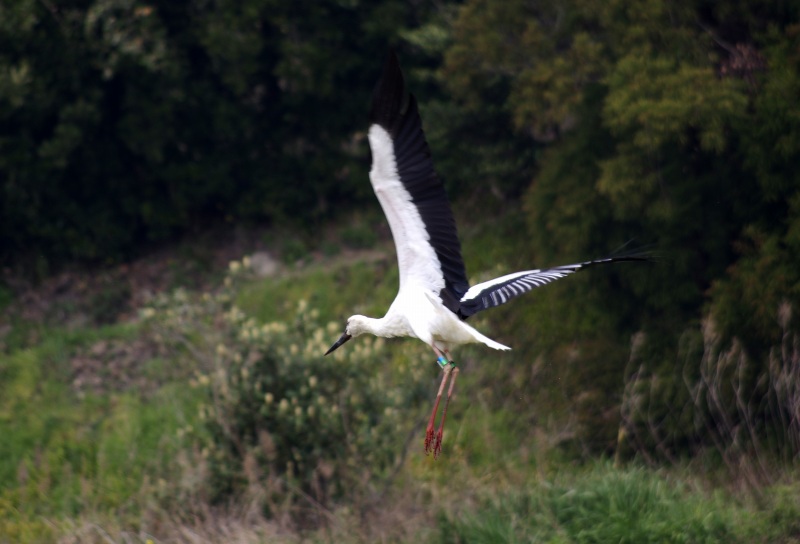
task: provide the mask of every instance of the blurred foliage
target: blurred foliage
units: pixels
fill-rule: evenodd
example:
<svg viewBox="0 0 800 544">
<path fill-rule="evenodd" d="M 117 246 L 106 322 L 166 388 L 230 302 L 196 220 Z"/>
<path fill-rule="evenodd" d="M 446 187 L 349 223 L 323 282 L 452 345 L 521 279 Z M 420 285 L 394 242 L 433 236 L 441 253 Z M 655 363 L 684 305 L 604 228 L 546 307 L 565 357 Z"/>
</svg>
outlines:
<svg viewBox="0 0 800 544">
<path fill-rule="evenodd" d="M 612 471 L 600 464 L 576 481 L 555 481 L 541 484 L 527 490 L 496 497 L 484 497 L 479 503 L 480 514 L 469 513 L 458 516 L 450 512 L 443 514 L 440 524 L 440 541 L 445 543 L 482 542 L 588 543 L 607 542 L 631 543 L 738 542 L 745 532 L 735 518 L 735 513 L 719 508 L 719 501 L 699 496 L 671 481 L 651 475 L 639 469 Z"/>
<path fill-rule="evenodd" d="M 147 244 L 214 223 L 288 220 L 309 221 L 327 212 L 331 203 L 346 198 L 357 203 L 371 194 L 363 182 L 366 146 L 357 144 L 356 131 L 364 129 L 370 93 L 389 43 L 396 43 L 399 30 L 423 17 L 432 8 L 404 2 L 277 2 L 273 0 L 175 2 L 120 0 L 57 3 L 14 0 L 0 5 L 0 243 L 2 258 L 36 264 L 37 259 L 56 265 L 71 260 L 106 262 L 127 258 Z"/>
<path fill-rule="evenodd" d="M 742 353 L 747 371 L 740 393 L 749 407 L 772 403 L 773 409 L 738 410 L 736 395 L 722 395 L 718 409 L 738 415 L 723 432 L 736 433 L 735 423 L 755 418 L 752 439 L 767 440 L 796 419 L 791 404 L 775 401 L 771 394 L 776 356 L 786 335 L 797 334 L 796 320 L 780 320 L 781 307 L 798 308 L 800 277 L 798 237 L 800 134 L 795 97 L 800 96 L 800 8 L 790 4 L 752 5 L 747 2 L 690 2 L 679 5 L 665 1 L 608 2 L 602 6 L 579 0 L 551 3 L 466 1 L 452 24 L 452 45 L 445 51 L 441 78 L 449 90 L 469 108 L 499 107 L 510 115 L 514 139 L 532 139 L 546 148 L 538 155 L 537 170 L 524 197 L 529 226 L 530 255 L 544 266 L 601 255 L 629 240 L 657 248 L 657 265 L 597 271 L 542 292 L 522 332 L 540 340 L 535 351 L 575 371 L 563 371 L 576 395 L 598 391 L 596 374 L 585 369 L 601 367 L 618 381 L 592 397 L 579 419 L 618 407 L 634 336 L 639 331 L 647 346 L 634 353 L 652 380 L 650 392 L 638 390 L 634 398 L 645 395 L 648 412 L 639 414 L 656 426 L 657 414 L 684 409 L 683 419 L 697 417 L 704 429 L 715 420 L 702 405 L 685 402 L 674 408 L 675 396 L 648 393 L 703 387 L 701 373 L 683 374 L 673 362 L 678 358 L 697 369 L 706 363 L 723 364 L 720 353 Z M 699 323 L 707 318 L 715 322 L 715 345 L 686 358 L 685 338 L 701 336 Z M 693 433 L 676 421 L 683 445 L 705 446 L 735 443 L 734 433 L 714 444 L 708 433 Z M 592 451 L 614 440 L 612 424 L 600 436 L 595 422 L 581 436 Z M 796 453 L 794 440 L 781 441 Z"/>
<path fill-rule="evenodd" d="M 792 308 L 785 303 L 777 313 L 783 335 L 763 362 L 749 356 L 739 340 L 728 341 L 719 334 L 712 318 L 706 319 L 699 331 L 687 330 L 680 340 L 677 358 L 673 364 L 653 364 L 660 347 L 643 333 L 636 336 L 629 365 L 625 372 L 627 380 L 622 404 L 622 425 L 618 436 L 617 453 L 618 459 L 630 453 L 630 447 L 650 461 L 676 461 L 689 456 L 702 462 L 721 463 L 736 473 L 739 480 L 754 489 L 781 479 L 781 467 L 792 466 L 800 449 L 800 383 L 797 379 L 800 368 L 800 336 L 791 326 Z"/>
<path fill-rule="evenodd" d="M 121 523 L 131 523 L 138 515 L 131 513 L 130 506 L 139 496 L 149 496 L 148 500 L 169 502 L 186 493 L 186 486 L 177 479 L 167 488 L 166 480 L 181 472 L 189 452 L 178 438 L 179 430 L 185 423 L 185 414 L 197 412 L 197 403 L 182 384 L 166 382 L 162 374 L 159 388 L 137 388 L 138 381 L 122 374 L 113 360 L 106 368 L 93 368 L 85 358 L 98 355 L 102 347 L 113 341 L 129 342 L 132 330 L 106 328 L 101 331 L 74 333 L 51 331 L 39 346 L 0 356 L 0 431 L 6 439 L 0 445 L 0 542 L 49 542 L 58 540 L 52 519 L 74 517 L 87 510 L 116 511 Z M 104 375 L 102 391 L 81 386 L 80 379 L 98 373 Z M 136 361 L 143 367 L 147 367 L 147 354 L 137 353 Z"/>
<path fill-rule="evenodd" d="M 222 502 L 247 496 L 248 490 L 258 490 L 259 495 L 250 497 L 274 516 L 287 512 L 286 497 L 292 497 L 288 511 L 314 510 L 336 499 L 358 500 L 363 494 L 377 493 L 405 456 L 407 443 L 403 443 L 414 426 L 407 409 L 421 400 L 427 380 L 421 365 L 411 365 L 411 357 L 400 355 L 387 364 L 376 364 L 377 353 L 383 350 L 384 339 L 363 339 L 323 359 L 331 338 L 341 333 L 339 323 L 319 324 L 319 312 L 301 300 L 291 319 L 260 323 L 233 304 L 234 284 L 249 273 L 249 258 L 232 262 L 222 291 L 196 296 L 181 290 L 159 297 L 143 311 L 148 326 L 177 353 L 186 349 L 193 358 L 202 357 L 192 385 L 207 392 L 207 402 L 199 407 L 203 430 L 199 435 L 209 467 L 209 492 L 212 501 Z"/>
<path fill-rule="evenodd" d="M 215 223 L 294 222 L 310 230 L 338 214 L 363 213 L 361 205 L 376 205 L 366 178 L 368 156 L 364 133 L 370 93 L 389 45 L 399 47 L 411 88 L 418 96 L 432 152 L 448 188 L 471 213 L 523 208 L 525 218 L 497 237 L 463 228 L 465 252 L 479 277 L 501 265 L 548 266 L 600 256 L 629 241 L 656 248 L 660 261 L 652 266 L 621 266 L 580 275 L 537 292 L 532 303 L 517 302 L 512 313 L 498 308 L 497 335 L 516 338 L 512 370 L 491 377 L 504 409 L 523 414 L 533 411 L 506 394 L 520 383 L 548 380 L 562 388 L 564 406 L 576 406 L 579 451 L 610 451 L 616 442 L 627 385 L 638 376 L 659 384 L 646 404 L 652 413 L 670 414 L 670 402 L 686 405 L 668 450 L 696 451 L 713 440 L 685 422 L 710 419 L 686 394 L 704 387 L 701 367 L 724 360 L 719 354 L 741 354 L 747 405 L 771 402 L 772 366 L 798 331 L 797 318 L 781 318 L 781 308 L 800 309 L 800 6 L 793 2 L 635 0 L 542 2 L 473 0 L 430 3 L 350 0 L 287 3 L 271 0 L 174 2 L 121 0 L 42 2 L 11 0 L 0 6 L 0 255 L 41 274 L 72 259 L 104 263 L 127 258 L 147 245 Z M 795 415 L 783 405 L 757 413 L 759 440 L 771 440 Z M 352 248 L 374 245 L 372 224 L 352 226 L 341 238 Z M 103 322 L 126 293 L 109 291 L 99 303 L 96 321 Z M 312 246 L 294 238 L 282 246 L 287 260 L 301 261 Z M 748 419 L 735 405 L 739 396 L 722 394 L 720 410 Z M 713 347 L 703 345 L 706 323 L 714 323 Z M 334 286 L 323 298 L 336 296 L 336 278 L 324 277 L 320 284 Z M 676 362 L 691 361 L 697 372 L 684 373 Z M 274 372 L 280 356 L 262 360 Z M 644 450 L 664 441 L 640 441 Z M 396 274 L 383 262 L 378 273 Z"/>
<path fill-rule="evenodd" d="M 140 323 L 76 331 L 50 330 L 38 345 L 0 355 L 0 472 L 0 541 L 19 542 L 265 542 L 332 541 L 341 542 L 463 542 L 662 541 L 791 542 L 798 529 L 800 490 L 791 470 L 783 473 L 789 484 L 762 487 L 759 498 L 733 492 L 727 479 L 718 494 L 708 494 L 708 470 L 613 468 L 609 462 L 576 464 L 552 447 L 555 440 L 519 410 L 499 410 L 485 391 L 499 376 L 524 370 L 513 365 L 473 364 L 486 355 L 477 348 L 459 355 L 464 371 L 449 418 L 444 463 L 423 455 L 420 404 L 429 409 L 438 371 L 420 342 L 352 340 L 335 360 L 317 356 L 341 331 L 340 324 L 323 327 L 312 304 L 296 306 L 300 291 L 312 294 L 320 276 L 298 274 L 289 290 L 288 279 L 262 296 L 294 304 L 286 311 L 263 308 L 267 319 L 255 321 L 232 309 L 232 301 L 252 300 L 253 289 L 265 289 L 264 281 L 240 283 L 248 260 L 231 265 L 232 282 L 206 294 L 176 289 L 143 311 Z M 363 293 L 363 283 L 386 263 L 368 262 L 360 269 L 344 265 L 330 276 L 339 284 L 339 294 L 353 304 Z M 584 397 L 568 404 L 588 412 L 597 401 Z M 321 408 L 339 403 L 340 422 Z M 402 465 L 395 464 L 411 437 L 408 457 Z M 319 297 L 320 316 L 334 304 Z M 593 367 L 598 382 L 614 380 Z M 419 371 L 427 376 L 421 392 Z M 326 443 L 331 437 L 344 439 L 342 443 Z M 516 390 L 525 395 L 524 382 Z"/>
</svg>

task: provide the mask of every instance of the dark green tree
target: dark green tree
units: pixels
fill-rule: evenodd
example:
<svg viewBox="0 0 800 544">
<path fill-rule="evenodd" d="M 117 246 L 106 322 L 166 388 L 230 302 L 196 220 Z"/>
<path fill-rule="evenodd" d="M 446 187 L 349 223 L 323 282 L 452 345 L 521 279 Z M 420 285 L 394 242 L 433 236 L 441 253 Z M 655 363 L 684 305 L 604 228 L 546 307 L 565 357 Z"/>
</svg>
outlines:
<svg viewBox="0 0 800 544">
<path fill-rule="evenodd" d="M 797 35 L 798 7 L 786 5 L 756 6 L 746 2 L 609 2 L 601 6 L 580 0 L 552 3 L 467 1 L 453 24 L 453 44 L 445 53 L 444 71 L 455 95 L 479 109 L 491 91 L 509 113 L 516 138 L 532 137 L 545 147 L 525 198 L 532 253 L 543 266 L 601 254 L 628 240 L 655 246 L 661 262 L 644 270 L 616 269 L 574 278 L 541 294 L 525 322 L 538 341 L 531 353 L 573 345 L 562 367 L 580 369 L 590 362 L 619 377 L 617 385 L 604 390 L 607 408 L 619 401 L 630 357 L 623 355 L 633 333 L 642 329 L 637 355 L 652 373 L 682 388 L 674 363 L 685 333 L 698 330 L 701 319 L 712 318 L 725 338 L 743 342 L 753 363 L 749 386 L 754 399 L 767 367 L 767 356 L 786 331 L 779 326 L 779 306 L 797 307 L 798 264 L 796 244 L 798 132 L 794 105 L 798 92 Z"/>
<path fill-rule="evenodd" d="M 224 222 L 312 220 L 330 213 L 331 203 L 346 200 L 356 205 L 370 195 L 363 178 L 367 160 L 366 144 L 358 133 L 366 125 L 370 91 L 389 45 L 398 44 L 401 29 L 417 27 L 432 8 L 399 2 L 280 2 L 273 0 L 172 2 L 120 0 L 72 1 L 55 3 L 12 0 L 0 7 L 0 178 L 2 185 L 0 246 L 4 260 L 37 257 L 53 261 L 77 259 L 101 262 L 125 258 L 141 250 L 142 245 Z"/>
</svg>

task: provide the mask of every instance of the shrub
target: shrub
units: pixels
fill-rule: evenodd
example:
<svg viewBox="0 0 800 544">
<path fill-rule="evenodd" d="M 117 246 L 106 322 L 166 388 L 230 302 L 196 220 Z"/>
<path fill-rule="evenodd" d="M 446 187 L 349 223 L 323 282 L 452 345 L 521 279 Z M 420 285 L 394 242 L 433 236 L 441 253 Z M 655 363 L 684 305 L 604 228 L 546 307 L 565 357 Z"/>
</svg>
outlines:
<svg viewBox="0 0 800 544">
<path fill-rule="evenodd" d="M 680 341 L 678 363 L 653 369 L 644 362 L 649 340 L 643 335 L 635 336 L 622 406 L 620 445 L 629 446 L 649 461 L 677 460 L 687 454 L 709 454 L 721 460 L 739 480 L 755 489 L 765 483 L 772 483 L 782 468 L 796 463 L 800 445 L 800 388 L 797 377 L 800 367 L 800 336 L 792 322 L 792 308 L 788 302 L 779 307 L 777 321 L 781 341 L 770 348 L 765 358 L 752 357 L 737 338 L 727 339 L 717 332 L 712 316 L 706 319 L 699 331 L 687 331 Z"/>
<path fill-rule="evenodd" d="M 162 342 L 198 361 L 198 371 L 191 385 L 207 389 L 208 401 L 201 408 L 200 417 L 204 427 L 195 434 L 202 441 L 203 455 L 209 464 L 211 498 L 217 502 L 245 497 L 260 502 L 273 513 L 289 504 L 296 513 L 299 500 L 318 506 L 345 495 L 352 499 L 372 490 L 394 472 L 389 469 L 401 462 L 412 422 L 416 420 L 404 412 L 422 395 L 423 371 L 409 366 L 407 356 L 394 350 L 383 350 L 383 339 L 361 338 L 328 357 L 323 357 L 329 342 L 342 332 L 339 323 L 319 324 L 318 311 L 301 300 L 292 316 L 264 324 L 244 314 L 233 302 L 233 285 L 250 263 L 233 262 L 224 286 L 218 293 L 196 296 L 180 290 L 157 300 L 144 314 L 159 327 Z"/>
</svg>

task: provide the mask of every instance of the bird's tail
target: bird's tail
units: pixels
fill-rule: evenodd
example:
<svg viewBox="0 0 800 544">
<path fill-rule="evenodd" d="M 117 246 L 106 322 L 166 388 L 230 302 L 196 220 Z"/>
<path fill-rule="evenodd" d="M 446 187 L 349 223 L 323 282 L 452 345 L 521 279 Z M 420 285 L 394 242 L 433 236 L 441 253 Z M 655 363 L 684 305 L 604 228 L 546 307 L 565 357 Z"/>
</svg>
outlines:
<svg viewBox="0 0 800 544">
<path fill-rule="evenodd" d="M 462 322 L 462 324 L 470 329 L 472 334 L 476 341 L 484 344 L 494 349 L 499 350 L 510 350 L 511 348 L 493 340 L 482 334 L 472 327 Z"/>
</svg>

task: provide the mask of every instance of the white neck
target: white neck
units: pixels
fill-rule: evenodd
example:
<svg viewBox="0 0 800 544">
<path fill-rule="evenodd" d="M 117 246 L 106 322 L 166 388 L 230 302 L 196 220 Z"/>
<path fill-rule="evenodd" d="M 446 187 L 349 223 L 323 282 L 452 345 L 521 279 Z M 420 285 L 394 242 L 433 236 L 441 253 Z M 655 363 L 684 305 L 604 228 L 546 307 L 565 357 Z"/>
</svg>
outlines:
<svg viewBox="0 0 800 544">
<path fill-rule="evenodd" d="M 405 319 L 390 312 L 385 316 L 381 318 L 372 318 L 364 316 L 358 316 L 357 324 L 352 322 L 350 326 L 357 325 L 354 331 L 355 335 L 367 333 L 386 338 L 401 336 L 414 336 Z"/>
</svg>

